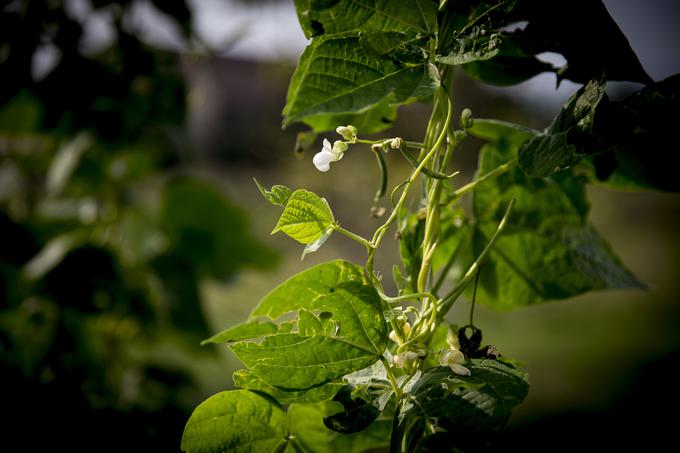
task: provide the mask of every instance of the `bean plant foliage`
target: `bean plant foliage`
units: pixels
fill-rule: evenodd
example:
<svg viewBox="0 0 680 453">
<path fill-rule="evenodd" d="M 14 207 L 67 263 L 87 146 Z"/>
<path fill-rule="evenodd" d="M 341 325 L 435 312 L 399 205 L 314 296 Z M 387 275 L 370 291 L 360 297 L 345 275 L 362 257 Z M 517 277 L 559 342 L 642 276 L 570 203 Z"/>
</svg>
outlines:
<svg viewBox="0 0 680 453">
<path fill-rule="evenodd" d="M 246 366 L 233 375 L 237 390 L 218 393 L 198 406 L 186 425 L 181 447 L 187 452 L 352 451 L 389 447 L 390 452 L 478 450 L 489 446 L 528 391 L 528 374 L 498 348 L 483 344 L 482 331 L 472 323 L 457 327 L 446 319 L 447 312 L 462 296 L 498 308 L 513 308 L 567 298 L 592 290 L 645 287 L 624 265 L 588 220 L 587 183 L 623 188 L 679 191 L 678 181 L 669 173 L 670 118 L 678 118 L 678 76 L 655 83 L 645 72 L 625 38 L 600 1 L 372 0 L 295 0 L 301 27 L 310 41 L 291 80 L 283 116 L 284 127 L 300 121 L 311 127 L 300 139 L 308 144 L 316 134 L 335 129 L 342 139 L 325 143 L 312 163 L 324 173 L 347 152 L 369 147 L 383 175 L 376 198 L 392 199 L 388 212 L 372 211 L 386 220 L 368 240 L 341 227 L 325 199 L 307 190 L 257 184 L 264 197 L 282 212 L 272 233 L 282 232 L 304 245 L 304 254 L 316 251 L 333 233 L 347 235 L 367 250 L 363 265 L 340 260 L 318 264 L 275 287 L 253 310 L 248 320 L 208 338 L 204 343 L 225 343 Z M 483 83 L 512 86 L 546 70 L 582 85 L 545 130 L 539 131 L 500 120 L 474 118 L 467 108 L 454 121 L 452 77 L 455 65 Z M 421 142 L 395 136 L 373 141 L 360 135 L 382 131 L 390 125 L 399 106 L 416 101 L 432 102 L 432 114 Z M 484 140 L 473 182 L 461 186 L 449 162 L 456 147 L 470 135 Z M 397 295 L 387 295 L 383 277 L 374 268 L 374 257 L 389 230 L 398 235 L 402 263 L 393 272 Z M 414 167 L 410 177 L 387 192 L 387 171 L 383 153 L 400 153 Z M 611 80 L 630 81 L 645 85 L 641 90 L 618 102 L 607 98 L 606 83 Z M 546 51 L 561 53 L 567 64 L 556 68 L 536 57 Z M 463 211 L 459 203 L 466 193 L 472 196 L 472 212 Z"/>
</svg>

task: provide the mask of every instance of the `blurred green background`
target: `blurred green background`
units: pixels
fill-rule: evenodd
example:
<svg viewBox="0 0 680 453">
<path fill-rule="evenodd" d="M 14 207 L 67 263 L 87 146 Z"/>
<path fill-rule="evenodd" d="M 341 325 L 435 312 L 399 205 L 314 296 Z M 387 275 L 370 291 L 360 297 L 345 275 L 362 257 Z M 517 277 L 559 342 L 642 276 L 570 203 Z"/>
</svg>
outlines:
<svg viewBox="0 0 680 453">
<path fill-rule="evenodd" d="M 67 451 L 178 451 L 183 426 L 194 407 L 209 395 L 232 387 L 231 373 L 241 366 L 225 347 L 199 345 L 200 340 L 241 320 L 272 287 L 305 267 L 339 257 L 362 263 L 363 249 L 339 234 L 301 263 L 301 246 L 283 237 L 269 235 L 280 211 L 262 199 L 252 181 L 308 188 L 327 198 L 342 226 L 367 237 L 380 223 L 368 214 L 379 176 L 367 149 L 355 148 L 326 175 L 315 171 L 310 154 L 293 154 L 297 128 L 280 130 L 280 114 L 289 78 L 304 40 L 296 25 L 291 2 L 58 0 L 43 2 L 16 0 L 1 2 L 0 25 L 0 372 L 5 410 L 4 441 L 22 451 L 63 448 Z M 673 194 L 613 192 L 595 186 L 589 190 L 594 224 L 649 290 L 592 293 L 580 297 L 504 313 L 476 309 L 476 320 L 487 341 L 528 367 L 532 391 L 513 416 L 505 442 L 529 450 L 577 448 L 590 435 L 589 447 L 605 446 L 628 430 L 651 446 L 671 423 L 660 412 L 679 403 L 673 388 L 680 358 L 680 278 L 680 198 Z M 455 80 L 455 109 L 470 107 L 477 117 L 493 117 L 543 128 L 576 86 L 568 84 L 553 92 L 554 78 L 536 80 L 512 90 L 488 89 L 460 76 Z M 677 6 L 661 0 L 652 3 L 606 2 L 650 73 L 657 80 L 680 70 L 672 45 Z M 426 105 L 414 104 L 402 110 L 393 131 L 406 139 L 420 138 L 429 113 Z M 478 143 L 470 140 L 457 155 L 454 163 L 468 179 L 474 170 Z M 397 257 L 395 241 L 387 241 L 376 266 L 387 275 Z M 409 170 L 396 156 L 388 156 L 391 182 L 402 180 Z M 625 27 L 645 18 L 660 27 L 636 42 L 640 29 Z M 466 319 L 468 306 L 461 301 L 450 315 L 454 322 Z M 621 96 L 636 87 L 614 83 L 612 93 Z"/>
</svg>

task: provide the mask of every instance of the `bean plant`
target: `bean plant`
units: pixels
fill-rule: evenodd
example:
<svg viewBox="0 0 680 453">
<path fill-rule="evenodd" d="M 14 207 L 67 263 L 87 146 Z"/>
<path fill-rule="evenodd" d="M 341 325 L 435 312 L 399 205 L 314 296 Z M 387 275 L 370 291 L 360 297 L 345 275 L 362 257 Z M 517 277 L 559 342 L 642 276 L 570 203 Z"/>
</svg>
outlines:
<svg viewBox="0 0 680 453">
<path fill-rule="evenodd" d="M 336 131 L 336 140 L 326 140 L 311 161 L 318 171 L 327 172 L 351 151 L 376 161 L 382 175 L 372 212 L 382 223 L 369 238 L 344 229 L 325 199 L 307 189 L 257 185 L 264 198 L 283 211 L 272 233 L 281 232 L 304 245 L 303 255 L 318 250 L 334 233 L 348 236 L 367 252 L 362 264 L 339 260 L 316 265 L 284 281 L 261 300 L 245 322 L 218 333 L 203 343 L 225 343 L 246 367 L 232 375 L 238 390 L 220 392 L 198 406 L 186 425 L 181 447 L 188 452 L 240 451 L 346 452 L 388 447 L 391 452 L 476 450 L 494 446 L 494 439 L 529 390 L 527 373 L 514 361 L 504 356 L 502 345 L 486 345 L 471 313 L 458 320 L 446 315 L 463 298 L 498 308 L 522 307 L 602 289 L 643 287 L 588 221 L 587 183 L 623 188 L 680 189 L 662 159 L 668 143 L 671 118 L 678 113 L 678 76 L 654 83 L 646 73 L 625 38 L 600 1 L 462 0 L 347 0 L 331 1 L 295 0 L 301 27 L 310 41 L 292 77 L 283 114 L 285 126 L 302 121 L 312 129 L 299 135 L 299 147 L 308 146 L 319 133 Z M 543 131 L 497 119 L 474 118 L 470 109 L 455 110 L 455 67 L 481 82 L 504 86 L 519 83 L 547 70 L 582 85 Z M 398 106 L 417 101 L 431 102 L 431 115 L 421 139 L 383 133 L 394 120 Z M 470 135 L 483 140 L 477 171 L 468 184 L 450 163 L 457 149 Z M 389 276 L 375 269 L 375 259 L 384 243 L 397 237 L 401 261 Z M 400 155 L 412 169 L 406 180 L 388 184 L 387 153 Z M 641 83 L 640 90 L 620 100 L 610 99 L 605 90 L 610 79 Z M 567 63 L 558 68 L 536 57 L 543 52 L 560 53 Z M 471 209 L 462 208 L 463 196 L 471 197 Z"/>
</svg>

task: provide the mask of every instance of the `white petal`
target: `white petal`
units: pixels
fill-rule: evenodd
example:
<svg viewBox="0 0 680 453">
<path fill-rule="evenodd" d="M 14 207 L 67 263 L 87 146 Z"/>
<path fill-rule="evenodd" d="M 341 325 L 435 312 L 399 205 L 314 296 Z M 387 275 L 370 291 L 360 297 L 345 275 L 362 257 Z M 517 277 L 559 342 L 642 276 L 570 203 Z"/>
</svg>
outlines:
<svg viewBox="0 0 680 453">
<path fill-rule="evenodd" d="M 324 150 L 314 155 L 313 162 L 317 169 L 322 172 L 326 172 L 330 169 L 330 164 L 334 159 L 334 155 L 331 153 Z"/>
<path fill-rule="evenodd" d="M 457 364 L 464 363 L 464 355 L 461 351 L 455 350 L 450 350 L 443 353 L 440 359 L 440 364 L 444 366 L 451 366 Z"/>
<path fill-rule="evenodd" d="M 471 374 L 470 370 L 467 368 L 461 365 L 457 364 L 451 364 L 450 367 L 453 373 L 462 376 L 470 376 Z"/>
<path fill-rule="evenodd" d="M 332 148 L 331 144 L 328 139 L 324 139 L 323 142 L 323 147 L 322 151 L 332 152 Z"/>
</svg>

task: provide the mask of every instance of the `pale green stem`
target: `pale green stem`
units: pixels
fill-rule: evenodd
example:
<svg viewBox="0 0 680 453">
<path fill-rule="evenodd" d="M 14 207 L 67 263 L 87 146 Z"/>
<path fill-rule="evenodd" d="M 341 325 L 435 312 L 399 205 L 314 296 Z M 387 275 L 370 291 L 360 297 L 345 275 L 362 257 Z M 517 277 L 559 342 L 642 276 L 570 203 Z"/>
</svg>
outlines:
<svg viewBox="0 0 680 453">
<path fill-rule="evenodd" d="M 443 318 L 456 300 L 463 292 L 475 275 L 483 261 L 495 242 L 502 232 L 506 225 L 516 199 L 512 199 L 509 204 L 503 217 L 493 235 L 483 250 L 472 265 L 469 268 L 457 286 L 452 291 L 449 295 L 444 298 L 441 310 L 438 317 Z"/>
<path fill-rule="evenodd" d="M 494 169 L 465 185 L 454 191 L 451 196 L 451 200 L 457 199 L 464 194 L 474 189 L 478 185 L 483 183 L 488 180 L 496 177 L 506 172 L 511 169 L 517 164 L 517 160 L 515 159 L 505 163 Z"/>
<path fill-rule="evenodd" d="M 374 246 L 366 239 L 348 230 L 347 230 L 336 224 L 333 225 L 333 229 L 359 243 L 363 245 L 370 251 Z"/>
<path fill-rule="evenodd" d="M 451 118 L 452 110 L 450 99 L 447 108 L 447 115 L 445 123 L 446 127 L 443 127 L 441 132 L 438 138 L 426 156 L 421 160 L 419 165 L 414 170 L 406 183 L 400 198 L 392 211 L 389 217 L 382 226 L 377 229 L 371 242 L 372 249 L 369 249 L 369 256 L 366 265 L 369 274 L 373 279 L 373 262 L 375 251 L 378 248 L 385 233 L 391 224 L 395 221 L 400 210 L 407 198 L 410 187 L 417 178 L 421 170 L 427 163 L 430 158 L 434 155 L 445 138 Z"/>
<path fill-rule="evenodd" d="M 395 394 L 396 401 L 399 402 L 402 396 L 402 391 L 397 382 L 389 363 L 386 358 L 382 355 L 380 355 L 380 359 L 386 371 L 386 374 L 394 390 Z"/>
<path fill-rule="evenodd" d="M 422 293 L 415 293 L 392 297 L 381 294 L 381 297 L 387 302 L 391 304 L 409 300 L 415 300 L 423 298 L 429 298 L 431 301 L 436 302 L 436 297 L 430 293 L 424 292 Z"/>
<path fill-rule="evenodd" d="M 374 140 L 360 139 L 356 139 L 356 143 L 373 145 L 376 144 L 382 145 L 382 144 L 391 142 L 394 138 L 389 138 L 387 139 Z M 409 148 L 420 149 L 425 147 L 425 144 L 420 142 L 411 141 L 403 140 L 402 138 L 402 143 Z"/>
</svg>

